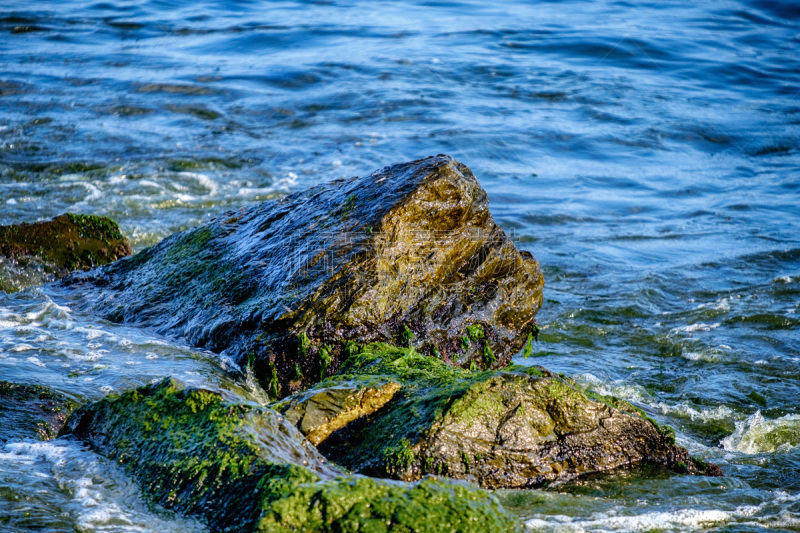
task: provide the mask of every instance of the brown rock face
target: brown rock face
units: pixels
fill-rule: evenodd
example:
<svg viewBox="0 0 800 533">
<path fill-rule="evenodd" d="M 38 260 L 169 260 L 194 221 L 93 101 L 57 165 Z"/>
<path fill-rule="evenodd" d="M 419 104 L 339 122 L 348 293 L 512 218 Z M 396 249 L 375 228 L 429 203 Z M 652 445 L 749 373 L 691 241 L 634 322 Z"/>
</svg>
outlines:
<svg viewBox="0 0 800 533">
<path fill-rule="evenodd" d="M 339 374 L 302 393 L 303 399 L 326 395 L 331 391 L 360 379 L 366 382 L 381 380 L 402 382 L 402 387 L 384 407 L 353 421 L 334 432 L 319 445 L 319 450 L 337 464 L 367 475 L 413 481 L 429 474 L 443 475 L 476 483 L 485 488 L 532 488 L 549 482 L 636 465 L 651 465 L 683 473 L 721 475 L 719 467 L 694 460 L 684 448 L 676 447 L 672 430 L 659 426 L 630 404 L 622 400 L 588 394 L 571 381 L 540 368 L 511 367 L 498 371 L 470 372 L 449 366 L 411 350 L 377 344 L 366 346 L 348 359 Z"/>
<path fill-rule="evenodd" d="M 288 422 L 294 425 L 316 446 L 326 439 L 330 434 L 342 428 L 353 421 L 373 413 L 388 403 L 402 386 L 398 382 L 388 381 L 380 383 L 370 383 L 354 380 L 319 390 L 315 390 L 309 394 L 302 393 L 272 407 L 284 414 Z"/>
<path fill-rule="evenodd" d="M 112 320 L 148 326 L 162 333 L 185 338 L 195 345 L 231 355 L 241 365 L 251 365 L 267 390 L 276 398 L 296 392 L 335 372 L 348 354 L 348 341 L 359 343 L 382 341 L 408 346 L 457 366 L 485 368 L 504 366 L 531 336 L 542 300 L 543 279 L 539 265 L 529 253 L 520 253 L 489 213 L 487 195 L 467 166 L 442 155 L 383 168 L 368 176 L 335 181 L 290 196 L 221 215 L 206 224 L 172 236 L 131 259 L 69 279 L 68 284 L 91 283 L 103 287 L 84 299 L 84 306 Z"/>
<path fill-rule="evenodd" d="M 21 260 L 32 257 L 37 258 L 56 267 L 56 274 L 65 275 L 67 271 L 85 269 L 109 263 L 130 255 L 132 251 L 127 239 L 122 235 L 117 224 L 109 218 L 90 215 L 79 215 L 68 213 L 49 221 L 6 226 L 0 226 L 0 256 Z"/>
</svg>

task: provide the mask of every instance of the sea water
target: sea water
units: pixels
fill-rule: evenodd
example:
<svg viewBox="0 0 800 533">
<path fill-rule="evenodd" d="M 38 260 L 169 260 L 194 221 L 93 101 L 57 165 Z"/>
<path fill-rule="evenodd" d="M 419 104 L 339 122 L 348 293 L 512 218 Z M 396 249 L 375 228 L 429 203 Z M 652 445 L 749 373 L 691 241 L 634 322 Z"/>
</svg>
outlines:
<svg viewBox="0 0 800 533">
<path fill-rule="evenodd" d="M 528 492 L 500 491 L 496 495 L 531 531 L 732 531 L 800 530 L 800 6 L 790 0 L 470 2 L 265 1 L 0 1 L 0 225 L 45 219 L 67 211 L 107 215 L 117 220 L 136 251 L 222 211 L 277 197 L 332 179 L 365 174 L 391 163 L 447 152 L 469 166 L 486 189 L 495 220 L 542 263 L 546 281 L 544 306 L 538 317 L 542 335 L 530 358 L 516 360 L 565 373 L 592 390 L 625 398 L 677 431 L 678 442 L 697 457 L 721 465 L 725 478 L 691 477 L 642 469 L 599 476 Z M 0 379 L 45 384 L 82 403 L 171 375 L 190 383 L 248 387 L 231 379 L 227 362 L 177 341 L 77 313 L 42 283 L 50 278 L 45 269 L 2 263 L 0 302 Z M 0 530 L 196 531 L 200 524 L 146 504 L 130 479 L 116 466 L 73 441 L 21 439 L 0 444 Z"/>
</svg>

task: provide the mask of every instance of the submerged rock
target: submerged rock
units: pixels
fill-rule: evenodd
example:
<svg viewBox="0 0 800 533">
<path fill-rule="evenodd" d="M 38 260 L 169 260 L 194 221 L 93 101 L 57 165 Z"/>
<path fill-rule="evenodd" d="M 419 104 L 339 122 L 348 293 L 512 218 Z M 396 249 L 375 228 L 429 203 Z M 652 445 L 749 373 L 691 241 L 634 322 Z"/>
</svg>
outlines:
<svg viewBox="0 0 800 533">
<path fill-rule="evenodd" d="M 169 379 L 82 407 L 71 416 L 61 434 L 80 438 L 100 453 L 122 464 L 141 487 L 145 497 L 159 505 L 203 519 L 213 531 L 437 531 L 445 524 L 453 531 L 506 531 L 514 526 L 493 496 L 469 485 L 429 478 L 413 484 L 346 476 L 327 462 L 292 425 L 271 409 L 243 403 L 214 391 L 188 388 Z"/>
<path fill-rule="evenodd" d="M 74 403 L 63 395 L 47 387 L 39 385 L 21 384 L 4 381 L 0 381 L 0 443 L 11 440 L 18 440 L 26 438 L 35 438 L 41 440 L 48 440 L 54 437 L 59 431 L 74 407 Z"/>
<path fill-rule="evenodd" d="M 48 267 L 46 272 L 59 277 L 73 270 L 86 269 L 109 263 L 130 255 L 132 251 L 127 239 L 122 235 L 116 222 L 108 218 L 91 215 L 79 215 L 68 213 L 48 221 L 5 226 L 0 226 L 0 255 L 26 265 L 30 263 L 36 266 L 42 263 Z"/>
<path fill-rule="evenodd" d="M 541 305 L 543 280 L 539 265 L 528 252 L 520 253 L 489 213 L 487 195 L 469 168 L 445 155 L 387 167 L 370 175 L 332 182 L 276 200 L 226 213 L 201 226 L 174 235 L 127 260 L 69 279 L 70 284 L 90 283 L 101 287 L 86 299 L 84 306 L 112 320 L 150 327 L 160 333 L 183 337 L 194 345 L 230 355 L 241 365 L 251 365 L 264 386 L 276 398 L 301 390 L 336 371 L 347 356 L 347 341 L 365 342 L 384 341 L 410 346 L 461 367 L 494 368 L 504 365 L 535 333 L 535 315 Z"/>
<path fill-rule="evenodd" d="M 672 429 L 660 427 L 626 401 L 589 395 L 573 382 L 539 368 L 513 367 L 498 371 L 470 372 L 450 366 L 409 349 L 373 344 L 364 347 L 345 362 L 338 375 L 324 381 L 300 395 L 304 402 L 313 401 L 315 394 L 327 395 L 340 384 L 362 379 L 397 381 L 403 385 L 384 407 L 345 426 L 320 443 L 319 450 L 337 464 L 368 475 L 412 481 L 428 474 L 437 474 L 474 482 L 485 488 L 531 488 L 553 481 L 630 465 L 651 464 L 686 473 L 720 475 L 719 468 L 692 459 L 685 449 L 675 446 Z"/>
</svg>

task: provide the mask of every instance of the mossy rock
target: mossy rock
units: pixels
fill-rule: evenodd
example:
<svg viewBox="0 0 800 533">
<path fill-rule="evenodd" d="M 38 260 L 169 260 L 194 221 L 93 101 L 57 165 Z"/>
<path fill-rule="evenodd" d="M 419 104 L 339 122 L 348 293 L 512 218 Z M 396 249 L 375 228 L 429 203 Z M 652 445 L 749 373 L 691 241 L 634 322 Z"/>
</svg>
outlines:
<svg viewBox="0 0 800 533">
<path fill-rule="evenodd" d="M 427 479 L 411 484 L 349 476 L 327 463 L 308 441 L 275 411 L 209 390 L 189 388 L 174 380 L 169 379 L 84 406 L 73 413 L 61 434 L 80 438 L 98 452 L 122 464 L 140 486 L 147 500 L 201 519 L 214 531 L 431 531 L 447 523 L 452 531 L 505 531 L 515 526 L 491 495 L 475 487 L 443 480 Z"/>
<path fill-rule="evenodd" d="M 266 390 L 276 399 L 297 392 L 336 372 L 348 354 L 348 342 L 391 342 L 413 347 L 458 367 L 501 368 L 523 347 L 535 325 L 535 316 L 542 303 L 543 278 L 538 262 L 528 253 L 519 251 L 489 213 L 487 195 L 467 166 L 442 155 L 383 168 L 368 176 L 339 180 L 271 201 L 222 214 L 203 225 L 172 236 L 129 260 L 67 280 L 86 294 L 82 306 L 109 319 L 149 327 L 163 334 L 185 338 L 194 345 L 232 356 L 241 366 L 250 365 Z M 81 284 L 99 285 L 98 290 L 86 290 Z"/>
<path fill-rule="evenodd" d="M 40 440 L 50 440 L 57 434 L 74 408 L 75 403 L 63 395 L 45 386 L 14 383 L 6 381 L 0 381 L 0 443 L 8 441 L 29 438 Z"/>
<path fill-rule="evenodd" d="M 279 500 L 275 501 L 262 513 L 257 530 L 268 532 L 363 532 L 442 533 L 447 532 L 504 533 L 521 530 L 507 514 L 493 496 L 470 485 L 429 477 L 413 484 L 407 484 L 361 477 L 341 477 L 334 480 L 301 486 Z"/>
<path fill-rule="evenodd" d="M 450 366 L 410 349 L 380 344 L 365 345 L 344 363 L 339 373 L 303 393 L 305 398 L 357 379 L 396 380 L 402 387 L 384 407 L 352 422 L 332 434 L 320 444 L 319 450 L 336 463 L 367 475 L 413 481 L 429 474 L 443 475 L 476 483 L 486 488 L 529 488 L 590 473 L 639 464 L 651 464 L 679 472 L 718 475 L 719 468 L 693 460 L 685 449 L 675 446 L 673 432 L 659 426 L 626 401 L 609 398 L 590 398 L 585 391 L 572 381 L 535 367 L 510 367 L 497 371 L 472 372 Z"/>
<path fill-rule="evenodd" d="M 0 226 L 0 256 L 25 262 L 29 258 L 35 258 L 54 266 L 56 275 L 63 275 L 73 270 L 87 269 L 109 263 L 130 255 L 132 251 L 127 239 L 122 235 L 116 222 L 106 217 L 66 213 L 48 221 L 5 226 Z"/>
</svg>

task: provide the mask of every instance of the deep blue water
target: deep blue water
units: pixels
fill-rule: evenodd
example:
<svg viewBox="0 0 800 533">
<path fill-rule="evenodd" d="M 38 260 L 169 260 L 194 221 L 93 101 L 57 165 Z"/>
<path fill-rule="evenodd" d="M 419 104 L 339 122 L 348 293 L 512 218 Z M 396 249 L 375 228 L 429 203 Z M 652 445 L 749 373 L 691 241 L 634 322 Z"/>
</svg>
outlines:
<svg viewBox="0 0 800 533">
<path fill-rule="evenodd" d="M 721 464 L 726 478 L 618 475 L 527 494 L 500 494 L 532 529 L 552 531 L 615 530 L 800 530 L 800 3 L 788 1 L 636 2 L 345 2 L 34 1 L 25 3 L 0 0 L 0 224 L 44 219 L 69 211 L 107 215 L 117 219 L 137 250 L 223 210 L 271 198 L 330 179 L 366 173 L 393 162 L 446 152 L 470 166 L 488 192 L 494 218 L 543 264 L 546 280 L 541 339 L 530 362 L 563 372 L 600 391 L 626 397 L 678 431 L 680 442 L 700 457 Z M 168 370 L 190 381 L 219 381 L 223 374 L 213 357 L 143 331 L 112 325 L 73 311 L 36 286 L 0 298 L 0 379 L 44 382 L 82 401 L 146 382 Z M 70 442 L 0 444 L 0 528 L 122 531 L 193 530 L 196 525 L 143 504 L 135 487 L 113 465 Z M 5 288 L 35 286 L 45 275 L 3 264 L 0 278 Z"/>
</svg>

